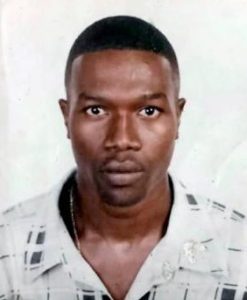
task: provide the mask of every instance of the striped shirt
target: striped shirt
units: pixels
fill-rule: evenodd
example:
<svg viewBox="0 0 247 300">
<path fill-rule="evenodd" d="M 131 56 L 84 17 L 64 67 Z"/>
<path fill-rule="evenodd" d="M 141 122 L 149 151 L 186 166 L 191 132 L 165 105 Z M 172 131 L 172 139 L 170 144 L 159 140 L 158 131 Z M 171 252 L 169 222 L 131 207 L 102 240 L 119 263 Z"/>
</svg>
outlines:
<svg viewBox="0 0 247 300">
<path fill-rule="evenodd" d="M 247 300 L 247 241 L 246 218 L 244 214 L 215 201 L 192 195 L 179 182 L 173 182 L 174 188 L 174 200 L 169 221 L 167 232 L 148 256 L 137 275 L 125 299 L 126 300 Z M 61 194 L 61 184 L 50 192 L 15 206 L 2 213 L 0 219 L 0 300 L 9 299 L 32 300 L 111 300 L 111 296 L 102 282 L 93 269 L 77 250 L 61 216 L 58 206 L 58 200 Z"/>
</svg>

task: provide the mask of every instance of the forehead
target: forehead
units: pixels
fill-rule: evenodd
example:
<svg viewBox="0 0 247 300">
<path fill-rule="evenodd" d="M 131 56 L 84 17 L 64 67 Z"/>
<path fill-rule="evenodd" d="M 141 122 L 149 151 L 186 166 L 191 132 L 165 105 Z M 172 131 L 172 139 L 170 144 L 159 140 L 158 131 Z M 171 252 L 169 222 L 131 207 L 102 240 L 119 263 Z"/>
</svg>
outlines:
<svg viewBox="0 0 247 300">
<path fill-rule="evenodd" d="M 74 60 L 71 70 L 71 76 L 69 88 L 72 92 L 81 92 L 81 90 L 100 90 L 102 93 L 104 89 L 110 88 L 112 90 L 121 90 L 127 92 L 137 92 L 139 89 L 153 92 L 153 90 L 166 90 L 174 87 L 171 65 L 165 57 L 152 52 L 136 50 L 104 50 L 102 51 L 89 53 L 81 55 Z"/>
</svg>

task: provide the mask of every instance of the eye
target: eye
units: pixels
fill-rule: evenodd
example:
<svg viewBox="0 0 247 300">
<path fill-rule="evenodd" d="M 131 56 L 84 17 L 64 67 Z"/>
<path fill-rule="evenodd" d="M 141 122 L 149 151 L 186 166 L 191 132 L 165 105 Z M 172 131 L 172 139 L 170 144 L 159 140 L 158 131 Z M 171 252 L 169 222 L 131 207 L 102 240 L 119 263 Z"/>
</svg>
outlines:
<svg viewBox="0 0 247 300">
<path fill-rule="evenodd" d="M 144 107 L 140 112 L 140 115 L 146 117 L 152 117 L 152 118 L 156 117 L 161 113 L 161 109 L 159 107 L 153 106 L 148 106 Z"/>
<path fill-rule="evenodd" d="M 96 106 L 92 106 L 85 108 L 86 115 L 87 114 L 91 116 L 101 116 L 107 113 L 105 111 L 101 106 L 98 106 L 94 105 Z"/>
</svg>

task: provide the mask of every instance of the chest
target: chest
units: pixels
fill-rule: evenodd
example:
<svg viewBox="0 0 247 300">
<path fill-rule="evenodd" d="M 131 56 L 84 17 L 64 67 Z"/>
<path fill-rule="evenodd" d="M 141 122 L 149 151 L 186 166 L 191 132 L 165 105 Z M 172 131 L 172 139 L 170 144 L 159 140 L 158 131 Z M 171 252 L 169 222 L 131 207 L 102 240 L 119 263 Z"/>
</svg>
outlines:
<svg viewBox="0 0 247 300">
<path fill-rule="evenodd" d="M 114 299 L 115 300 L 123 300 L 128 292 L 138 273 L 145 261 L 151 249 L 147 248 L 141 249 L 136 249 L 121 251 L 116 251 L 116 249 L 104 249 L 104 248 L 100 251 L 98 248 L 97 253 L 87 252 L 83 254 L 86 259 L 100 278 Z"/>
</svg>

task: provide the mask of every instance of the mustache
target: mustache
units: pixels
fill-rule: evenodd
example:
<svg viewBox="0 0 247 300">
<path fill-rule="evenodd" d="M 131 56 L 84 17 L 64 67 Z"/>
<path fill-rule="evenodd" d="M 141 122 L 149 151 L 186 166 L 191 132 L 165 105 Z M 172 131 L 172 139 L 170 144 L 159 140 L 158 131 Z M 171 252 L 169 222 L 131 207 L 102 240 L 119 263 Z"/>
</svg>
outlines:
<svg viewBox="0 0 247 300">
<path fill-rule="evenodd" d="M 105 159 L 99 169 L 100 169 L 101 172 L 116 172 L 121 173 L 142 172 L 146 169 L 144 167 L 137 159 L 130 155 L 116 155 L 113 157 Z"/>
</svg>

